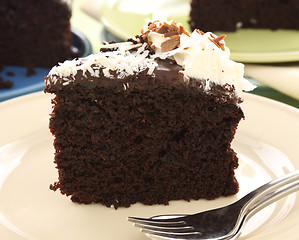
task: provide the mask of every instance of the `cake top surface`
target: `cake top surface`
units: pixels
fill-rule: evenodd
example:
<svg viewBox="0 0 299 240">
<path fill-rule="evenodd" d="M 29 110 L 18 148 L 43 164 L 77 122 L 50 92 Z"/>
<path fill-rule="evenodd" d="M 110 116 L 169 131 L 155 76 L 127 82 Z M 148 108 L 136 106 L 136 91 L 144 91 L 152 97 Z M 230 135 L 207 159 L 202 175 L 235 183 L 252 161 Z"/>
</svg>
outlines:
<svg viewBox="0 0 299 240">
<path fill-rule="evenodd" d="M 131 39 L 126 42 L 105 44 L 99 53 L 90 55 L 88 57 L 66 61 L 52 68 L 47 79 L 46 84 L 55 84 L 58 82 L 66 85 L 75 81 L 75 76 L 80 69 L 85 76 L 89 72 L 90 76 L 99 77 L 101 73 L 107 78 L 117 78 L 121 79 L 133 74 L 137 74 L 141 71 L 147 71 L 147 74 L 154 75 L 154 70 L 158 66 L 157 59 L 168 59 L 173 60 L 182 67 L 182 72 L 186 81 L 191 78 L 207 81 L 206 88 L 208 90 L 210 81 L 223 85 L 229 84 L 234 86 L 237 94 L 241 94 L 242 90 L 249 91 L 253 90 L 254 86 L 243 77 L 244 73 L 244 65 L 233 61 L 229 59 L 230 53 L 224 42 L 224 35 L 218 36 L 210 32 L 204 33 L 199 30 L 195 30 L 190 34 L 179 24 L 174 21 L 164 21 L 156 20 L 145 25 L 135 40 Z"/>
</svg>

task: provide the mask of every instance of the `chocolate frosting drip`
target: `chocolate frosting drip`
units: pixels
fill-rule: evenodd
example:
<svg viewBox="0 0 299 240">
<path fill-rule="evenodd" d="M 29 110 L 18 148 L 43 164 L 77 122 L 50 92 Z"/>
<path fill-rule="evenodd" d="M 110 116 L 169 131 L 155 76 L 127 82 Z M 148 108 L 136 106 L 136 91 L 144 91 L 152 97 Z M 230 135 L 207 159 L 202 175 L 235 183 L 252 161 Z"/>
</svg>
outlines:
<svg viewBox="0 0 299 240">
<path fill-rule="evenodd" d="M 184 83 L 183 75 L 179 71 L 183 70 L 181 66 L 177 65 L 174 61 L 166 59 L 168 60 L 158 60 L 158 66 L 156 67 L 152 76 L 146 75 L 148 68 L 136 74 L 120 79 L 118 79 L 115 72 L 111 72 L 114 78 L 108 78 L 104 76 L 103 72 L 101 72 L 99 77 L 92 76 L 89 72 L 86 72 L 84 76 L 82 70 L 79 70 L 76 75 L 74 82 L 70 81 L 68 85 L 63 85 L 63 80 L 61 79 L 57 81 L 57 83 L 50 82 L 50 86 L 47 86 L 48 91 L 50 91 L 54 93 L 60 89 L 79 84 L 87 87 L 92 86 L 97 86 L 108 87 L 112 88 L 121 86 L 123 90 L 123 84 L 130 82 L 135 82 L 134 85 L 139 88 L 148 88 L 151 86 L 147 83 L 146 79 L 154 79 L 162 83 L 162 85 L 175 85 L 178 83 Z M 46 77 L 47 80 L 50 77 Z"/>
</svg>

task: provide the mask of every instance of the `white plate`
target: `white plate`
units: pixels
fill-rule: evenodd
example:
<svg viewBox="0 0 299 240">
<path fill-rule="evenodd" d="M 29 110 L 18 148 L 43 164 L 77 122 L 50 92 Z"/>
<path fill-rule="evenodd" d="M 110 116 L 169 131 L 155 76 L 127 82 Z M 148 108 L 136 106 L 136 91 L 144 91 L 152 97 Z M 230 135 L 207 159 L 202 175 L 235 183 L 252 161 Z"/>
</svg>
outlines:
<svg viewBox="0 0 299 240">
<path fill-rule="evenodd" d="M 299 111 L 294 108 L 263 98 L 246 93 L 243 108 L 247 119 L 240 124 L 233 146 L 238 153 L 240 160 L 240 166 L 236 172 L 240 185 L 240 191 L 236 196 L 224 197 L 211 201 L 203 200 L 187 202 L 183 201 L 172 201 L 169 206 L 158 205 L 148 206 L 137 204 L 129 208 L 121 208 L 117 210 L 105 207 L 99 204 L 81 205 L 73 203 L 66 197 L 57 192 L 49 191 L 49 185 L 57 180 L 57 173 L 53 163 L 53 155 L 52 138 L 48 129 L 48 119 L 51 108 L 50 101 L 51 96 L 39 92 L 4 102 L 0 104 L 0 131 L 1 135 L 0 142 L 0 233 L 1 239 L 19 240 L 23 239 L 36 240 L 80 240 L 84 239 L 93 240 L 99 239 L 112 240 L 120 239 L 125 240 L 143 240 L 148 239 L 126 220 L 127 216 L 149 217 L 153 215 L 172 213 L 191 213 L 225 205 L 236 200 L 251 190 L 274 178 L 299 168 Z M 294 240 L 299 238 L 298 228 L 299 196 L 295 193 L 266 208 L 247 224 L 242 239 L 280 240 L 284 238 L 290 240 Z"/>
<path fill-rule="evenodd" d="M 189 24 L 188 24 L 190 8 L 190 0 L 143 0 L 139 1 L 131 0 L 102 0 L 103 2 L 100 9 L 99 18 L 105 27 L 116 36 L 124 40 L 133 37 L 138 34 L 144 25 L 150 20 L 163 17 L 169 20 L 173 19 L 183 24 L 184 27 L 189 30 Z M 258 30 L 252 29 L 241 29 L 234 32 L 215 32 L 217 35 L 226 34 L 227 36 L 225 40 L 227 45 L 231 51 L 231 59 L 242 62 L 254 63 L 299 61 L 299 31 L 291 30 L 278 30 L 274 31 L 263 29 Z"/>
</svg>

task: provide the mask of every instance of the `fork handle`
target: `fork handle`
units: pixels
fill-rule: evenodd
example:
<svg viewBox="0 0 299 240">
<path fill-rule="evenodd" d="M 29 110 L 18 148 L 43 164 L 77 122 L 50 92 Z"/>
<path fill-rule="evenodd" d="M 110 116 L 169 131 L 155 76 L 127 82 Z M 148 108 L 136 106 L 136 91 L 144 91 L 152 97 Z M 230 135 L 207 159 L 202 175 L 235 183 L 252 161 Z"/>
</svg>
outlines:
<svg viewBox="0 0 299 240">
<path fill-rule="evenodd" d="M 299 190 L 299 169 L 293 172 L 271 181 L 268 183 L 263 185 L 257 189 L 247 195 L 240 200 L 244 201 L 243 214 L 253 214 L 258 211 L 272 203 L 278 200 L 287 195 Z"/>
<path fill-rule="evenodd" d="M 269 193 L 257 202 L 250 208 L 248 210 L 250 214 L 254 214 L 267 206 L 290 194 L 295 192 L 299 190 L 299 180 L 298 180 L 281 187 L 281 188 Z"/>
</svg>

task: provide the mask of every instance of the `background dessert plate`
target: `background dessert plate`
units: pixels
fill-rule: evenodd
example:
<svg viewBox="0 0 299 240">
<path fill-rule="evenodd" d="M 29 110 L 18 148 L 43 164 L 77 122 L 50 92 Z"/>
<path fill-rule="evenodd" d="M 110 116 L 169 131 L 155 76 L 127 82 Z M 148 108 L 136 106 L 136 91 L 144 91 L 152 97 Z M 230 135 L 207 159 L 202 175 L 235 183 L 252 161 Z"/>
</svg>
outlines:
<svg viewBox="0 0 299 240">
<path fill-rule="evenodd" d="M 44 82 L 44 78 L 48 73 L 50 69 L 46 68 L 35 68 L 35 74 L 29 76 L 25 76 L 27 71 L 26 67 L 10 66 L 5 66 L 3 70 L 0 72 L 0 76 L 5 80 L 10 79 L 14 84 L 12 88 L 8 89 L 0 89 L 0 101 L 2 101 L 15 97 L 34 92 L 42 90 L 45 86 Z M 80 57 L 88 56 L 92 51 L 91 45 L 88 39 L 79 31 L 73 28 L 72 29 L 72 49 L 74 52 L 78 52 Z M 15 76 L 7 76 L 6 73 L 9 72 L 13 72 Z"/>
<path fill-rule="evenodd" d="M 82 205 L 73 203 L 66 197 L 57 192 L 49 191 L 49 185 L 57 180 L 57 173 L 53 161 L 54 150 L 52 144 L 53 139 L 48 129 L 51 96 L 38 92 L 6 101 L 0 104 L 0 113 L 2 117 L 0 123 L 0 236 L 5 239 L 19 240 L 24 239 L 35 240 L 60 239 L 67 240 L 98 239 L 113 240 L 117 239 L 128 240 L 146 240 L 147 238 L 129 223 L 125 220 L 129 216 L 149 217 L 153 215 L 172 213 L 190 213 L 222 206 L 232 202 L 271 179 L 299 168 L 299 121 L 299 111 L 289 106 L 250 94 L 244 94 L 245 101 L 242 106 L 246 116 L 246 120 L 241 122 L 233 146 L 237 152 L 240 159 L 240 166 L 236 172 L 240 185 L 240 191 L 236 196 L 219 198 L 211 201 L 203 200 L 187 202 L 183 201 L 171 201 L 168 206 L 161 205 L 147 206 L 136 204 L 129 208 L 120 208 L 116 210 L 98 204 Z M 247 224 L 241 239 L 252 239 L 279 240 L 283 238 L 294 240 L 299 238 L 299 234 L 297 230 L 299 209 L 299 193 L 295 193 L 266 208 Z"/>
<path fill-rule="evenodd" d="M 99 18 L 105 27 L 116 36 L 122 40 L 126 40 L 131 37 L 137 35 L 147 21 L 159 17 L 167 17 L 168 21 L 172 19 L 183 24 L 185 28 L 189 30 L 189 26 L 188 22 L 190 7 L 190 0 L 163 0 L 145 0 L 136 2 L 132 0 L 117 0 L 111 1 L 103 0 L 100 10 Z M 231 51 L 231 59 L 241 62 L 256 63 L 287 62 L 299 60 L 299 31 L 283 30 L 277 30 L 275 31 L 267 30 L 241 29 L 233 33 L 218 32 L 214 32 L 219 35 L 224 34 L 228 35 L 225 40 L 227 45 Z"/>
</svg>

